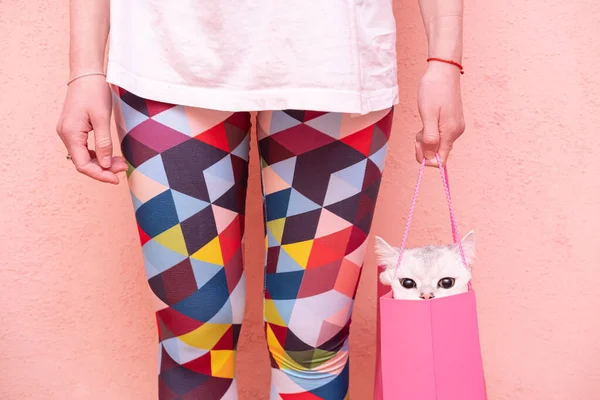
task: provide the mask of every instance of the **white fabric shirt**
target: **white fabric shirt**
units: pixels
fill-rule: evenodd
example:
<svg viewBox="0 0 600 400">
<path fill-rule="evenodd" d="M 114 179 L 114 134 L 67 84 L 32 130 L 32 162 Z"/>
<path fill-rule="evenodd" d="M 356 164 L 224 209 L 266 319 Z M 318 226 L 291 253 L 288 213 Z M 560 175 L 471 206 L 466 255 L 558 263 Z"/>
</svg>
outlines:
<svg viewBox="0 0 600 400">
<path fill-rule="evenodd" d="M 245 111 L 295 109 L 332 112 L 365 113 L 390 107 L 397 103 L 398 95 L 396 62 L 396 29 L 390 0 L 112 0 L 111 5 L 111 29 L 107 80 L 143 98 L 176 104 L 228 111 Z"/>
</svg>

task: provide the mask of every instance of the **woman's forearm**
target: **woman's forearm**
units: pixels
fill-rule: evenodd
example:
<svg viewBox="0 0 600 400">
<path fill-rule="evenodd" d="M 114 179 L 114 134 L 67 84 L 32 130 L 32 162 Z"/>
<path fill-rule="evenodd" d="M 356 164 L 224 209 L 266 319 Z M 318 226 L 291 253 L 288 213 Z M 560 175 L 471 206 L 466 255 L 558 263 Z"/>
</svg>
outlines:
<svg viewBox="0 0 600 400">
<path fill-rule="evenodd" d="M 109 12 L 110 8 L 109 4 L 109 0 L 70 0 L 70 71 L 71 77 L 81 74 L 91 72 L 103 72 L 105 51 L 109 30 Z"/>
<path fill-rule="evenodd" d="M 434 57 L 448 59 L 452 60 L 456 62 L 461 62 L 462 57 L 463 5 L 463 0 L 419 0 L 421 12 L 427 35 L 429 46 L 429 57 Z"/>
</svg>

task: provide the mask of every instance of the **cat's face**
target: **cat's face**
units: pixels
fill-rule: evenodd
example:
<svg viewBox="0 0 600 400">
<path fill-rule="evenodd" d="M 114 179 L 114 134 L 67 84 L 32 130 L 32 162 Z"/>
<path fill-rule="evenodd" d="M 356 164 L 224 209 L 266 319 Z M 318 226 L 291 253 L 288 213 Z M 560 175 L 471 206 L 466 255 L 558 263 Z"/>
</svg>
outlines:
<svg viewBox="0 0 600 400">
<path fill-rule="evenodd" d="M 380 275 L 381 282 L 392 287 L 392 291 L 394 299 L 413 300 L 438 298 L 461 293 L 468 291 L 468 284 L 471 279 L 470 265 L 474 259 L 474 232 L 469 232 L 462 241 L 463 247 L 469 268 L 465 267 L 461 259 L 458 245 L 432 246 L 405 250 L 397 275 L 395 271 L 399 254 L 399 250 L 390 246 L 382 239 L 376 236 L 376 250 L 380 264 L 386 268 Z"/>
</svg>

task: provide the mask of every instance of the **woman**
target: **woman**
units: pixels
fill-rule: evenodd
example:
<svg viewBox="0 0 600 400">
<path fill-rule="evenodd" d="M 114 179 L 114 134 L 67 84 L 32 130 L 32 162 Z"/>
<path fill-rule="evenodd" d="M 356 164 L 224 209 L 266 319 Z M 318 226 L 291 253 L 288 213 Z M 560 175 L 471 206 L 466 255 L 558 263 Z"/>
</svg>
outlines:
<svg viewBox="0 0 600 400">
<path fill-rule="evenodd" d="M 120 0 L 71 0 L 71 38 L 69 90 L 57 129 L 77 170 L 99 181 L 118 184 L 117 173 L 127 170 L 150 287 L 156 296 L 160 349 L 159 399 L 236 399 L 235 355 L 244 307 L 244 279 L 242 249 L 251 110 L 256 112 L 264 198 L 267 255 L 265 273 L 265 327 L 272 368 L 271 399 L 348 399 L 348 337 L 350 314 L 364 256 L 390 132 L 393 105 L 397 103 L 395 24 L 389 0 L 306 0 L 289 2 L 220 0 L 167 2 Z M 418 102 L 424 128 L 416 136 L 416 158 L 434 166 L 437 152 L 445 163 L 453 143 L 464 129 L 460 90 L 462 43 L 462 0 L 419 0 L 429 43 L 430 62 L 421 83 Z M 109 128 L 112 104 L 124 157 L 114 156 Z M 104 53 L 110 25 L 111 34 L 107 76 L 103 75 Z M 88 150 L 87 137 L 94 130 L 95 151 Z"/>
</svg>

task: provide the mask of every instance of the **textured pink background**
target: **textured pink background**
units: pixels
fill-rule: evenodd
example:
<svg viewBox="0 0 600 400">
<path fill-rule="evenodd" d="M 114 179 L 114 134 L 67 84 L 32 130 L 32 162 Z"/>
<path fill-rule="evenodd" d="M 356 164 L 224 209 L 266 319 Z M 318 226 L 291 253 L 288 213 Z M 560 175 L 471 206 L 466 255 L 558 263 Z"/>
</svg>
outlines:
<svg viewBox="0 0 600 400">
<path fill-rule="evenodd" d="M 600 6 L 597 1 L 542 1 L 490 0 L 467 3 L 464 88 L 468 129 L 455 150 L 450 169 L 461 230 L 477 228 L 479 260 L 475 274 L 480 312 L 480 329 L 491 400 L 596 400 L 600 391 L 600 324 L 597 295 L 600 278 L 600 182 L 598 172 L 600 112 L 599 35 Z M 0 399 L 142 400 L 155 399 L 155 327 L 127 188 L 103 186 L 75 174 L 54 131 L 64 93 L 67 74 L 67 0 L 0 1 L 0 307 Z M 396 0 L 402 104 L 397 108 L 395 130 L 373 231 L 394 242 L 399 241 L 417 166 L 413 160 L 412 141 L 419 124 L 415 103 L 418 78 L 425 66 L 425 42 L 416 0 Z M 248 308 L 239 357 L 239 378 L 244 400 L 267 399 L 268 366 L 261 321 L 262 238 L 256 156 L 254 157 L 248 218 Z M 358 400 L 371 399 L 373 377 L 376 282 L 373 258 L 368 259 L 356 306 L 352 336 L 352 397 Z M 446 211 L 437 173 L 428 170 L 411 240 L 412 245 L 449 237 Z"/>
</svg>

